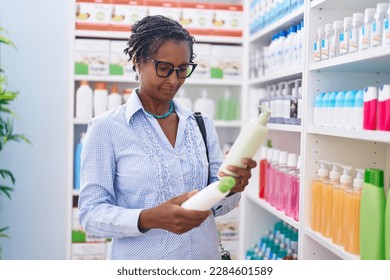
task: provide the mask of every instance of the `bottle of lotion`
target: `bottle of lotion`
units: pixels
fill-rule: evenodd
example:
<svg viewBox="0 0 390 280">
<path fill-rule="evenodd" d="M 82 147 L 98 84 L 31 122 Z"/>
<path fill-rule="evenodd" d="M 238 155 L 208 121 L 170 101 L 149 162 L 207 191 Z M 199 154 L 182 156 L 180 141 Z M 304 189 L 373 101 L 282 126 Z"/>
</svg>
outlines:
<svg viewBox="0 0 390 280">
<path fill-rule="evenodd" d="M 77 90 L 76 93 L 76 110 L 75 117 L 79 119 L 91 120 L 92 116 L 93 116 L 92 112 L 93 108 L 93 91 L 91 87 L 89 85 L 88 81 L 81 81 L 80 86 Z"/>
<path fill-rule="evenodd" d="M 376 87 L 371 86 L 364 89 L 364 98 L 363 111 L 364 109 L 363 118 L 363 129 L 368 130 L 376 130 L 377 112 L 377 108 L 378 92 Z"/>
<path fill-rule="evenodd" d="M 386 131 L 390 131 L 390 84 L 386 85 L 382 85 L 379 90 L 378 97 L 377 109 L 378 113 L 378 130 Z"/>
<path fill-rule="evenodd" d="M 119 94 L 117 85 L 114 84 L 112 87 L 111 92 L 108 96 L 108 108 L 109 110 L 121 105 L 122 105 L 122 98 L 121 94 Z"/>
<path fill-rule="evenodd" d="M 101 114 L 107 110 L 108 106 L 108 93 L 106 85 L 106 83 L 100 82 L 99 82 L 95 84 L 94 97 L 93 102 L 94 100 L 94 107 L 93 105 L 94 111 L 94 115 L 95 117 Z"/>
</svg>

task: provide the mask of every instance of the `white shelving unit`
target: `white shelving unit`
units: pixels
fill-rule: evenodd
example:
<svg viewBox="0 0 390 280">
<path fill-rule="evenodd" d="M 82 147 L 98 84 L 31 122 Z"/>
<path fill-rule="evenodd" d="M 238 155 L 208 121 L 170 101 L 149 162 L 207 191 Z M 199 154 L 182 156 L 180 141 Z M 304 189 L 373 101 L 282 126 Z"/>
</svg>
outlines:
<svg viewBox="0 0 390 280">
<path fill-rule="evenodd" d="M 268 76 L 246 81 L 249 87 L 262 87 L 275 81 L 302 76 L 303 99 L 304 113 L 301 127 L 295 128 L 289 126 L 269 124 L 270 131 L 269 137 L 274 142 L 281 143 L 280 138 L 284 138 L 283 143 L 294 141 L 295 149 L 301 152 L 302 160 L 300 195 L 300 212 L 299 223 L 293 220 L 276 210 L 267 203 L 258 198 L 258 171 L 255 171 L 247 190 L 243 195 L 241 217 L 241 258 L 245 258 L 245 253 L 251 244 L 258 241 L 265 230 L 271 229 L 276 220 L 281 219 L 298 230 L 299 234 L 299 244 L 298 259 L 337 259 L 358 260 L 360 256 L 347 253 L 342 246 L 337 246 L 329 239 L 310 229 L 311 207 L 311 182 L 315 178 L 318 167 L 318 160 L 326 159 L 351 165 L 355 168 L 373 167 L 385 170 L 385 186 L 389 186 L 390 162 L 390 132 L 323 128 L 314 126 L 313 121 L 313 105 L 316 94 L 320 92 L 357 89 L 362 89 L 370 85 L 376 86 L 385 83 L 390 84 L 390 46 L 376 48 L 320 62 L 315 62 L 312 47 L 316 37 L 318 27 L 350 15 L 355 12 L 364 12 L 364 8 L 375 7 L 377 3 L 386 1 L 374 0 L 348 0 L 344 1 L 330 0 L 316 0 L 314 1 L 305 1 L 304 7 L 245 40 L 246 57 L 249 58 L 249 51 L 252 46 L 263 46 L 265 42 L 270 42 L 271 34 L 283 29 L 288 25 L 295 23 L 304 18 L 305 24 L 305 61 L 301 72 L 297 69 L 273 74 Z M 249 6 L 248 1 L 245 6 L 246 14 Z M 275 144 L 277 148 L 284 149 Z"/>
</svg>

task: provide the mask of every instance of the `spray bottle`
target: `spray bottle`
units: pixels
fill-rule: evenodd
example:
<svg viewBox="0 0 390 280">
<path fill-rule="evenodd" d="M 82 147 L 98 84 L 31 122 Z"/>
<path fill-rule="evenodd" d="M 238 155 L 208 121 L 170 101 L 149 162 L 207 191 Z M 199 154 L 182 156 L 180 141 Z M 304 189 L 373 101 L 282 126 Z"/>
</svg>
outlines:
<svg viewBox="0 0 390 280">
<path fill-rule="evenodd" d="M 268 108 L 262 107 L 264 110 L 257 119 L 250 120 L 246 126 L 242 130 L 233 144 L 229 152 L 226 156 L 219 170 L 225 173 L 225 174 L 237 177 L 238 175 L 226 169 L 228 165 L 232 165 L 237 167 L 246 168 L 246 166 L 240 161 L 244 158 L 253 158 L 260 146 L 263 142 L 268 133 L 268 129 L 266 125 L 269 119 L 270 113 L 271 113 Z"/>
<path fill-rule="evenodd" d="M 329 171 L 328 167 L 330 164 L 330 162 L 324 160 L 320 160 L 320 167 L 317 173 L 318 177 L 312 182 L 311 187 L 311 226 L 312 230 L 319 232 L 321 228 L 321 219 L 322 199 L 322 192 L 323 182 L 329 181 Z"/>
<path fill-rule="evenodd" d="M 212 207 L 222 199 L 227 196 L 236 183 L 235 179 L 231 176 L 227 176 L 220 179 L 220 180 L 212 183 L 194 195 L 184 202 L 181 206 L 186 209 L 193 210 L 203 211 L 211 209 Z"/>
</svg>

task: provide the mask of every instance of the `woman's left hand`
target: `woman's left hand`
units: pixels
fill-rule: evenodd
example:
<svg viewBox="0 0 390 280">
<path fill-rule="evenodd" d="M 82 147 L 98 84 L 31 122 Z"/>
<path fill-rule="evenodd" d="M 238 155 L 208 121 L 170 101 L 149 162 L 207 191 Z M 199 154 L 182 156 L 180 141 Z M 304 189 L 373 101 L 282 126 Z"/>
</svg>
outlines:
<svg viewBox="0 0 390 280">
<path fill-rule="evenodd" d="M 235 193 L 236 192 L 242 192 L 248 184 L 248 182 L 252 175 L 251 170 L 257 166 L 257 162 L 254 160 L 250 158 L 243 158 L 241 162 L 247 167 L 245 168 L 241 168 L 234 166 L 231 165 L 227 166 L 227 169 L 232 172 L 240 176 L 234 177 L 236 181 L 236 185 L 231 189 L 231 192 Z M 222 177 L 224 176 L 228 176 L 228 174 L 224 174 L 221 170 L 218 175 L 218 176 Z"/>
</svg>

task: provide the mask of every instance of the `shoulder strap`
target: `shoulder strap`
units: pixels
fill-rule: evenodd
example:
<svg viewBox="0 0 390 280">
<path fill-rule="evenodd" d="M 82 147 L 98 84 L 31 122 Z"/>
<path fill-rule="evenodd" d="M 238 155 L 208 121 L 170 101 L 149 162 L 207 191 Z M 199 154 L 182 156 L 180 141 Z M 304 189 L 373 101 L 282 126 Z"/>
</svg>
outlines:
<svg viewBox="0 0 390 280">
<path fill-rule="evenodd" d="M 209 156 L 207 142 L 207 136 L 204 121 L 201 112 L 196 112 L 198 111 L 194 112 L 193 113 L 195 118 L 200 129 L 204 143 L 205 143 L 206 150 L 206 154 L 208 162 L 210 162 L 209 160 Z M 209 183 L 210 175 L 210 169 L 209 171 L 208 177 L 208 181 Z"/>
</svg>

